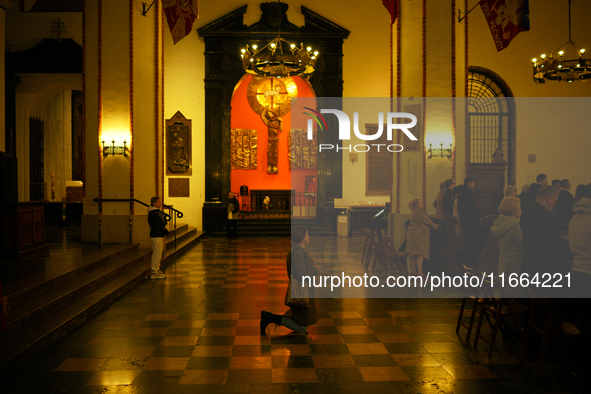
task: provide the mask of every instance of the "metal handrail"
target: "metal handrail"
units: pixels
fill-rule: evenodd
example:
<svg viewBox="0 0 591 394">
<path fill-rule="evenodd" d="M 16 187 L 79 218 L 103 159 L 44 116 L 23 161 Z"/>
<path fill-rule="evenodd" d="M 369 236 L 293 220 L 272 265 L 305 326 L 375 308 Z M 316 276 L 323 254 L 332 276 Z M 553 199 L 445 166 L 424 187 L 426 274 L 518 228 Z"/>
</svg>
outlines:
<svg viewBox="0 0 591 394">
<path fill-rule="evenodd" d="M 184 216 L 182 212 L 166 204 L 162 204 L 162 206 L 170 211 L 174 211 L 175 212 L 173 220 L 174 237 L 174 241 L 175 251 L 177 246 L 176 228 L 177 230 L 176 218 L 181 218 Z M 129 203 L 135 202 L 147 207 L 151 207 L 146 203 L 136 199 L 103 199 L 97 197 L 92 200 L 98 203 L 107 202 L 131 202 Z M 171 220 L 172 216 L 164 212 L 162 212 L 165 217 L 166 224 Z M 130 244 L 132 240 L 131 228 L 132 224 L 130 218 Z M 101 232 L 100 219 L 99 221 L 99 245 L 100 243 L 100 236 Z M 132 210 L 130 204 L 130 215 Z M 98 211 L 102 212 L 102 208 Z"/>
<path fill-rule="evenodd" d="M 107 199 L 95 198 L 92 200 L 98 203 L 99 202 L 133 202 L 131 201 L 138 203 L 147 207 L 151 207 L 148 204 L 136 199 Z M 176 217 L 181 218 L 185 215 L 182 212 L 175 209 L 171 206 L 164 204 L 162 204 L 163 207 L 176 212 Z M 167 218 L 166 220 L 167 222 L 171 220 L 171 216 L 163 212 L 163 213 Z"/>
</svg>

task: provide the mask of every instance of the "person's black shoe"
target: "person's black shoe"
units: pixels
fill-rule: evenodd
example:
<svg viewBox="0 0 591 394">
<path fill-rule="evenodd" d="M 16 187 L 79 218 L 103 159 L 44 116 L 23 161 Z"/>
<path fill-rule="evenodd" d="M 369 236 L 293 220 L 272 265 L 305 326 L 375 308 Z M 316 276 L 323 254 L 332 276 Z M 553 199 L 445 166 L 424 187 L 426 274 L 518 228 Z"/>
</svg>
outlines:
<svg viewBox="0 0 591 394">
<path fill-rule="evenodd" d="M 266 335 L 265 331 L 267 326 L 271 323 L 273 323 L 277 325 L 281 325 L 281 320 L 282 322 L 283 315 L 277 315 L 269 312 L 263 311 L 261 311 L 261 315 L 260 330 L 261 335 Z"/>
<path fill-rule="evenodd" d="M 266 335 L 266 331 L 265 333 L 266 328 L 271 322 L 269 315 L 271 315 L 271 313 L 265 311 L 261 311 L 260 331 L 260 335 L 262 336 Z"/>
</svg>

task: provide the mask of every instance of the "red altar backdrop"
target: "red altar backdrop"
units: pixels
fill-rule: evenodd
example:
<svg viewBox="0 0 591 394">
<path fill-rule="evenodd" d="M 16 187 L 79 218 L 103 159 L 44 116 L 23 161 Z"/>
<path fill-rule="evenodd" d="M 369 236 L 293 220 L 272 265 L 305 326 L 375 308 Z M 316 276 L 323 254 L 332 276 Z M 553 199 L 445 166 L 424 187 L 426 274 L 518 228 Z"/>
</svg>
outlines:
<svg viewBox="0 0 591 394">
<path fill-rule="evenodd" d="M 288 141 L 289 131 L 292 127 L 291 120 L 292 112 L 282 117 L 282 131 L 279 137 L 279 165 L 277 174 L 267 174 L 267 146 L 268 138 L 267 127 L 262 121 L 260 116 L 252 110 L 247 100 L 247 88 L 253 76 L 247 74 L 239 83 L 235 89 L 231 103 L 232 108 L 231 123 L 231 128 L 255 129 L 258 131 L 257 170 L 231 170 L 231 189 L 238 195 L 241 185 L 247 185 L 249 190 L 256 189 L 292 189 L 298 192 L 305 192 L 306 176 L 316 176 L 317 169 L 299 170 L 290 170 L 288 159 Z M 307 82 L 298 77 L 293 77 L 298 89 L 298 97 L 315 97 L 313 90 Z M 305 129 L 307 125 L 293 125 L 293 128 Z M 291 111 L 298 111 L 296 99 L 295 108 Z M 300 112 L 305 111 L 301 108 Z"/>
</svg>

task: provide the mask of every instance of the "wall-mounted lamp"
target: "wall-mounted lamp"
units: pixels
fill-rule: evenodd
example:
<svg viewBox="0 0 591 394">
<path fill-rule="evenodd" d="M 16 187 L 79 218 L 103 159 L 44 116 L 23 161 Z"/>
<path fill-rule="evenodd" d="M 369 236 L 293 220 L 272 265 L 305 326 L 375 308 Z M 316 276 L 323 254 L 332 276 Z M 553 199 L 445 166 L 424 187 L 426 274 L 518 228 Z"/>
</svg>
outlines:
<svg viewBox="0 0 591 394">
<path fill-rule="evenodd" d="M 117 155 L 122 155 L 127 158 L 128 156 L 128 151 L 126 143 L 126 140 L 123 141 L 123 146 L 115 146 L 115 140 L 112 140 L 112 146 L 105 146 L 105 142 L 103 139 L 101 142 L 103 147 L 102 151 L 103 153 L 103 157 L 106 157 L 110 155 L 114 156 Z"/>
<path fill-rule="evenodd" d="M 452 143 L 450 143 L 449 148 L 443 148 L 443 143 L 440 144 L 440 148 L 438 149 L 434 149 L 432 148 L 432 144 L 430 142 L 429 147 L 430 147 L 428 151 L 429 155 L 428 158 L 430 159 L 434 157 L 446 158 L 451 159 L 452 157 Z"/>
</svg>

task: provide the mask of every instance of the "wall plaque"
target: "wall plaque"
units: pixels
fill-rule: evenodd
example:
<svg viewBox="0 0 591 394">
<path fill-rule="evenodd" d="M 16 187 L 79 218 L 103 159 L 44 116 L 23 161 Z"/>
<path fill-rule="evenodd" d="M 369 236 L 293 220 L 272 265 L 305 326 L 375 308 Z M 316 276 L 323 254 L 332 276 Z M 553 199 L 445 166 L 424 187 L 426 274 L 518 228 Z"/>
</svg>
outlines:
<svg viewBox="0 0 591 394">
<path fill-rule="evenodd" d="M 383 144 L 379 150 L 372 146 L 372 148 L 366 154 L 366 195 L 389 195 L 392 188 L 392 165 L 393 153 L 388 151 L 386 147 L 392 143 L 387 140 L 387 133 L 383 132 L 380 138 L 372 142 L 372 144 Z M 378 129 L 378 124 L 366 124 L 366 135 L 375 135 Z M 387 126 L 383 124 L 383 130 L 387 130 Z"/>
<path fill-rule="evenodd" d="M 169 178 L 169 197 L 190 197 L 190 178 Z"/>
<path fill-rule="evenodd" d="M 170 119 L 166 120 L 166 169 L 167 175 L 192 175 L 192 169 L 191 120 L 184 117 L 178 110 L 177 113 Z"/>
</svg>

